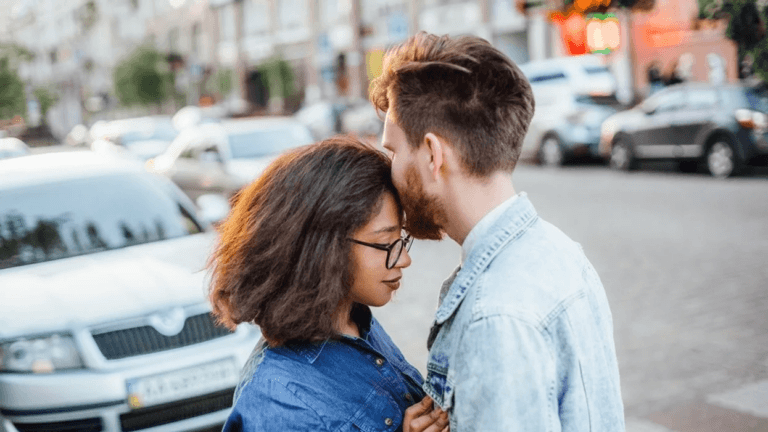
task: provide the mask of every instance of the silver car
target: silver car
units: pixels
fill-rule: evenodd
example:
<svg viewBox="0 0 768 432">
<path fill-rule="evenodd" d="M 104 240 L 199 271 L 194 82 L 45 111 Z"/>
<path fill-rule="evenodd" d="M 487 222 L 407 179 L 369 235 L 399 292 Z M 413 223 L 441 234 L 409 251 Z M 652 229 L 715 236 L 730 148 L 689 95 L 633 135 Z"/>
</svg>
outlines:
<svg viewBox="0 0 768 432">
<path fill-rule="evenodd" d="M 189 197 L 196 199 L 203 194 L 214 193 L 231 196 L 254 179 L 281 153 L 289 149 L 312 143 L 313 139 L 309 129 L 300 122 L 289 117 L 263 117 L 258 118 L 231 120 L 208 124 L 184 130 L 164 153 L 147 162 L 147 169 L 152 172 L 164 175 L 173 180 Z"/>
<path fill-rule="evenodd" d="M 0 431 L 165 431 L 219 429 L 228 415 L 239 372 L 260 335 L 256 326 L 242 325 L 233 332 L 214 323 L 206 297 L 205 262 L 215 238 L 191 201 L 168 180 L 145 172 L 141 164 L 85 151 L 27 156 L 0 162 Z"/>
</svg>

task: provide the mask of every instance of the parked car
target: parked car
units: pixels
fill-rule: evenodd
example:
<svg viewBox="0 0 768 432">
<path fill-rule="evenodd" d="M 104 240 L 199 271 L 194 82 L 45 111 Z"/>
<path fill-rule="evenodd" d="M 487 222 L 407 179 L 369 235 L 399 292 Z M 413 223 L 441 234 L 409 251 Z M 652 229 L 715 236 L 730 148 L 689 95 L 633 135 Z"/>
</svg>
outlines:
<svg viewBox="0 0 768 432">
<path fill-rule="evenodd" d="M 203 268 L 215 237 L 190 200 L 169 180 L 145 172 L 140 164 L 83 151 L 26 156 L 0 162 L 0 431 L 163 431 L 196 430 L 221 426 L 228 416 L 240 370 L 260 335 L 257 327 L 242 324 L 233 332 L 216 324 L 209 313 Z"/>
<path fill-rule="evenodd" d="M 149 116 L 95 123 L 91 128 L 90 135 L 94 140 L 91 145 L 92 149 L 99 152 L 109 152 L 136 158 L 142 160 L 146 160 L 156 156 L 165 151 L 174 139 L 178 136 L 179 132 L 174 126 L 171 116 Z"/>
<path fill-rule="evenodd" d="M 703 83 L 689 83 L 669 87 L 655 94 L 633 109 L 609 117 L 603 124 L 601 131 L 601 154 L 608 159 L 611 167 L 618 170 L 628 170 L 636 168 L 639 161 L 652 160 L 672 160 L 678 162 L 682 171 L 693 171 L 703 164 L 713 177 L 723 178 L 738 174 L 746 164 L 765 158 L 768 153 L 768 94 L 762 89 L 745 85 L 715 86 Z"/>
<path fill-rule="evenodd" d="M 569 89 L 560 87 L 556 88 L 534 88 L 536 108 L 521 149 L 521 158 L 535 161 L 546 166 L 558 166 L 572 159 L 579 158 L 599 158 L 600 128 L 604 120 L 622 108 L 614 96 L 583 95 L 575 93 Z"/>
<path fill-rule="evenodd" d="M 334 103 L 330 101 L 320 101 L 305 106 L 298 110 L 294 115 L 296 119 L 309 128 L 315 140 L 322 140 L 334 135 L 342 132 L 341 115 L 346 108 L 345 104 L 339 103 Z"/>
<path fill-rule="evenodd" d="M 6 138 L 0 138 L 0 159 L 16 157 L 30 154 L 30 150 L 28 146 L 21 140 L 17 138 L 11 137 Z"/>
<path fill-rule="evenodd" d="M 363 98 L 347 98 L 334 101 L 320 101 L 303 107 L 295 113 L 293 117 L 308 127 L 316 140 L 321 140 L 340 133 L 347 133 L 359 136 L 377 136 L 383 131 L 383 122 L 370 101 Z"/>
<path fill-rule="evenodd" d="M 563 57 L 529 62 L 519 66 L 529 81 L 534 91 L 541 88 L 565 89 L 570 92 L 577 94 L 587 94 L 604 96 L 615 95 L 617 91 L 617 81 L 606 64 L 604 56 L 591 54 L 587 55 Z"/>
<path fill-rule="evenodd" d="M 215 124 L 205 124 L 183 131 L 166 152 L 147 163 L 147 170 L 167 176 L 171 179 L 189 196 L 194 199 L 203 194 L 210 193 L 219 193 L 230 197 L 240 189 L 255 179 L 279 153 L 289 149 L 312 143 L 314 139 L 306 126 L 289 117 L 264 117 L 257 118 L 230 120 Z"/>
</svg>

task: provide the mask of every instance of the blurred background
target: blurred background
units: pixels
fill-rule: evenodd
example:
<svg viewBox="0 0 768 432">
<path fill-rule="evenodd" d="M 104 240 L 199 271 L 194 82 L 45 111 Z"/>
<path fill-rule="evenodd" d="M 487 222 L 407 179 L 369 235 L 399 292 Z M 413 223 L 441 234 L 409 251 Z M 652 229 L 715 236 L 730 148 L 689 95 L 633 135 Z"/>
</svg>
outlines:
<svg viewBox="0 0 768 432">
<path fill-rule="evenodd" d="M 514 177 L 517 190 L 527 192 L 541 215 L 581 244 L 601 276 L 612 306 L 628 431 L 768 431 L 768 89 L 768 7 L 759 0 L 0 0 L 0 431 L 218 430 L 226 417 L 239 370 L 259 336 L 257 327 L 242 325 L 233 331 L 217 325 L 207 313 L 205 259 L 215 239 L 214 226 L 229 212 L 229 200 L 285 150 L 344 132 L 378 148 L 384 124 L 366 97 L 370 81 L 380 74 L 385 50 L 419 31 L 484 37 L 519 65 L 535 91 L 536 109 Z M 416 242 L 411 266 L 393 303 L 375 312 L 409 360 L 425 373 L 427 334 L 435 311 L 438 287 L 459 261 L 459 246 L 446 242 Z"/>
</svg>

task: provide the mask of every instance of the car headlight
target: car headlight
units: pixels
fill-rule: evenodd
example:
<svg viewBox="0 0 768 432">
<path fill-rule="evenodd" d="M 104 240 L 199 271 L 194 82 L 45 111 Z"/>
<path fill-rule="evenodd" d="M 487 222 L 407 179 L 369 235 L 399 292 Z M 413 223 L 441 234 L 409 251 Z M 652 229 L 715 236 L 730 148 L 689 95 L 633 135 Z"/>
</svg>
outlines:
<svg viewBox="0 0 768 432">
<path fill-rule="evenodd" d="M 83 363 L 73 338 L 67 335 L 54 334 L 43 337 L 33 338 L 21 338 L 0 343 L 0 372 L 16 372 L 49 373 L 58 370 L 83 368 Z"/>
</svg>

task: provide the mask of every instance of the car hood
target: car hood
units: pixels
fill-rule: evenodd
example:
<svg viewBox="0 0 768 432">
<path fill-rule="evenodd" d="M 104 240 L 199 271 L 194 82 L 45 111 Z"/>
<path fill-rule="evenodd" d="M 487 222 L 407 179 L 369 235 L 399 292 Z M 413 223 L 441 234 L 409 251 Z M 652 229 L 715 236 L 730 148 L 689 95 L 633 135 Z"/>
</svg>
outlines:
<svg viewBox="0 0 768 432">
<path fill-rule="evenodd" d="M 251 182 L 256 178 L 276 159 L 277 155 L 271 155 L 265 157 L 250 159 L 233 159 L 228 162 L 227 167 L 228 172 L 238 180 L 243 185 L 249 184 Z"/>
<path fill-rule="evenodd" d="M 215 240 L 215 233 L 205 233 L 175 239 L 8 269 L 0 270 L 0 339 L 80 328 L 147 314 L 175 306 L 182 306 L 206 302 L 206 293 L 204 265 Z"/>
</svg>

